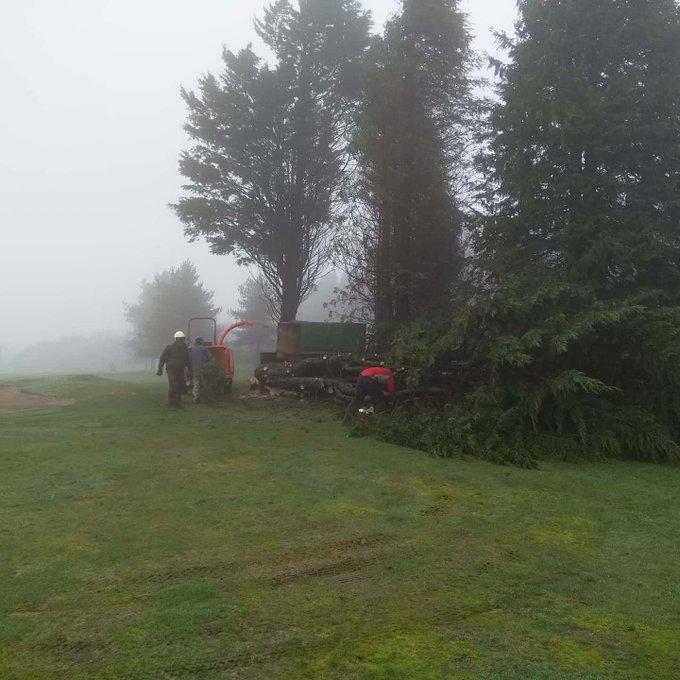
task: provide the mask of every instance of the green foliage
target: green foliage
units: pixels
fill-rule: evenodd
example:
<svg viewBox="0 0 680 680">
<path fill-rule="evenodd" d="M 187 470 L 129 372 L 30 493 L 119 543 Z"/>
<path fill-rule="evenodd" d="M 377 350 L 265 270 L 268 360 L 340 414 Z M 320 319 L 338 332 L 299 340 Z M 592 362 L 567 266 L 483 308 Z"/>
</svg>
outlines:
<svg viewBox="0 0 680 680">
<path fill-rule="evenodd" d="M 201 403 L 207 403 L 216 401 L 224 397 L 229 388 L 229 380 L 226 376 L 222 365 L 214 359 L 211 359 L 201 366 L 199 374 L 200 384 L 200 397 Z"/>
<path fill-rule="evenodd" d="M 484 222 L 480 240 L 485 266 L 496 283 L 523 276 L 535 266 L 573 284 L 594 285 L 598 298 L 627 296 L 642 288 L 677 291 L 680 280 L 677 264 L 680 175 L 680 78 L 680 11 L 675 0 L 539 2 L 532 0 L 520 4 L 521 20 L 499 88 L 500 102 L 492 113 L 487 176 L 493 215 Z"/>
<path fill-rule="evenodd" d="M 521 441 L 540 455 L 620 457 L 659 461 L 678 461 L 680 437 L 680 363 L 680 105 L 680 8 L 671 0 L 638 2 L 522 1 L 517 39 L 510 43 L 511 62 L 502 71 L 498 101 L 490 118 L 485 191 L 480 200 L 490 211 L 478 220 L 471 280 L 478 282 L 472 294 L 465 290 L 451 302 L 449 317 L 406 332 L 395 346 L 398 357 L 418 367 L 421 381 L 447 369 L 453 374 L 464 414 L 483 423 L 478 455 L 483 455 L 496 434 L 504 441 Z"/>
<path fill-rule="evenodd" d="M 499 464 L 509 464 L 526 468 L 536 468 L 538 464 L 531 441 L 515 432 L 503 431 L 493 419 L 485 415 L 456 407 L 452 407 L 442 412 L 424 409 L 393 415 L 386 414 L 374 416 L 372 420 L 366 420 L 363 426 L 365 434 L 371 433 L 386 442 L 421 450 L 443 458 L 475 457 Z"/>
<path fill-rule="evenodd" d="M 256 266 L 262 276 L 277 320 L 294 320 L 300 303 L 327 269 L 331 252 L 330 239 L 338 224 L 337 200 L 346 160 L 347 127 L 357 93 L 370 20 L 355 0 L 305 0 L 297 7 L 284 0 L 280 0 L 265 10 L 263 20 L 255 22 L 258 35 L 275 57 L 274 67 L 261 62 L 250 46 L 237 53 L 224 50 L 224 71 L 219 78 L 209 74 L 201 79 L 199 94 L 182 91 L 190 113 L 186 129 L 196 145 L 183 153 L 180 163 L 181 173 L 188 179 L 187 192 L 175 207 L 190 239 L 205 238 L 216 254 L 234 254 L 240 264 Z"/>
<path fill-rule="evenodd" d="M 260 352 L 273 351 L 276 345 L 276 326 L 270 314 L 263 291 L 264 281 L 250 278 L 238 287 L 238 307 L 230 310 L 231 316 L 238 320 L 248 320 L 253 322 L 254 326 L 243 329 L 236 329 L 230 337 L 230 345 L 241 354 L 243 359 L 254 365 L 258 365 Z"/>
<path fill-rule="evenodd" d="M 206 289 L 200 280 L 196 267 L 188 261 L 155 275 L 153 281 L 143 281 L 137 303 L 125 305 L 125 316 L 131 327 L 132 333 L 130 344 L 139 357 L 154 358 L 160 354 L 163 348 L 172 341 L 173 335 L 178 330 L 186 331 L 189 319 L 196 317 L 215 317 L 221 310 L 213 304 L 214 293 Z"/>
<path fill-rule="evenodd" d="M 642 295 L 620 302 L 599 302 L 582 288 L 555 285 L 526 296 L 505 297 L 497 293 L 459 313 L 455 323 L 413 328 L 401 335 L 395 347 L 395 363 L 406 363 L 413 367 L 415 382 L 427 383 L 447 371 L 454 381 L 450 385 L 458 399 L 457 413 L 476 421 L 481 438 L 465 451 L 486 458 L 497 437 L 506 442 L 520 442 L 537 456 L 586 457 L 617 457 L 664 462 L 680 460 L 679 356 L 680 307 L 665 306 L 658 297 Z M 462 433 L 467 428 L 457 421 Z"/>
<path fill-rule="evenodd" d="M 369 52 L 363 97 L 358 113 L 354 147 L 359 163 L 356 180 L 357 214 L 343 250 L 349 279 L 349 292 L 364 305 L 370 299 L 379 335 L 385 335 L 443 302 L 462 261 L 460 238 L 462 221 L 458 203 L 458 182 L 462 173 L 467 124 L 471 107 L 469 73 L 471 63 L 470 38 L 458 0 L 403 0 L 401 12 L 387 22 L 382 36 L 375 39 Z"/>
</svg>

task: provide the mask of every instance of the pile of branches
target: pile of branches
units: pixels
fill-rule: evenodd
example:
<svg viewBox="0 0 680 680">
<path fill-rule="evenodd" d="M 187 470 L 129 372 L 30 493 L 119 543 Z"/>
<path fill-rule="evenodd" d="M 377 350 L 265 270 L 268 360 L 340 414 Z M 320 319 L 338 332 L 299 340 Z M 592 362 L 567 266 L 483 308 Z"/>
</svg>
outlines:
<svg viewBox="0 0 680 680">
<path fill-rule="evenodd" d="M 280 394 L 323 400 L 345 406 L 354 399 L 357 377 L 367 367 L 379 365 L 380 361 L 375 359 L 357 358 L 347 354 L 337 354 L 309 358 L 295 362 L 282 362 L 262 364 L 255 369 L 256 384 L 262 391 L 273 390 Z M 415 401 L 434 399 L 440 401 L 446 400 L 448 394 L 446 390 L 439 388 L 427 389 L 400 389 L 395 394 L 394 404 L 406 404 Z"/>
</svg>

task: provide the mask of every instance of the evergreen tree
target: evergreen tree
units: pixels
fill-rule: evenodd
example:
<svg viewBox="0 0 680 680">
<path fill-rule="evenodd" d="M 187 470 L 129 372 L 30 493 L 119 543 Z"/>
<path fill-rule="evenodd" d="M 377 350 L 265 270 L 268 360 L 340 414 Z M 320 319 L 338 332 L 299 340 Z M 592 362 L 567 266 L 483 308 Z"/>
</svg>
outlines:
<svg viewBox="0 0 680 680">
<path fill-rule="evenodd" d="M 190 319 L 196 317 L 215 317 L 221 310 L 215 306 L 213 301 L 214 293 L 206 289 L 200 280 L 196 267 L 190 261 L 185 261 L 178 267 L 174 267 L 155 275 L 153 281 L 143 281 L 137 302 L 133 304 L 125 304 L 125 316 L 132 329 L 130 345 L 137 355 L 144 358 L 156 358 L 164 347 L 172 341 L 173 335 L 178 330 L 185 330 Z"/>
<path fill-rule="evenodd" d="M 294 320 L 300 303 L 327 268 L 331 255 L 331 239 L 337 225 L 337 200 L 346 160 L 347 127 L 357 94 L 370 21 L 356 0 L 300 0 L 297 8 L 286 0 L 277 0 L 255 25 L 259 36 L 276 57 L 273 68 L 261 62 L 250 47 L 237 54 L 224 50 L 225 70 L 219 79 L 209 74 L 200 81 L 200 95 L 182 91 L 190 113 L 186 129 L 197 144 L 182 155 L 180 166 L 190 195 L 182 198 L 175 207 L 190 239 L 205 237 L 214 253 L 235 253 L 238 263 L 256 266 L 267 284 L 266 289 L 281 321 Z"/>
<path fill-rule="evenodd" d="M 469 314 L 440 345 L 467 370 L 473 384 L 483 383 L 499 423 L 513 422 L 526 432 L 559 434 L 588 451 L 651 458 L 676 457 L 680 432 L 680 370 L 680 200 L 680 13 L 675 0 L 526 0 L 520 4 L 521 18 L 509 65 L 503 71 L 499 103 L 492 116 L 490 190 L 498 194 L 479 237 L 480 262 L 486 274 L 486 290 L 469 307 Z"/>
<path fill-rule="evenodd" d="M 276 346 L 276 325 L 272 319 L 268 309 L 266 299 L 263 293 L 263 281 L 251 278 L 238 287 L 238 307 L 229 310 L 231 316 L 238 320 L 248 320 L 253 322 L 254 326 L 242 329 L 238 329 L 233 332 L 235 337 L 230 342 L 231 346 L 242 350 L 247 360 L 253 363 L 259 363 L 259 356 L 261 352 L 274 351 Z"/>
<path fill-rule="evenodd" d="M 493 153 L 495 177 L 502 200 L 496 217 L 488 222 L 484 233 L 484 250 L 495 277 L 533 271 L 536 264 L 559 278 L 594 287 L 600 296 L 621 297 L 648 287 L 673 293 L 678 290 L 678 261 L 680 162 L 680 42 L 678 10 L 675 0 L 527 0 L 522 3 L 518 37 L 500 87 L 501 103 L 493 118 Z"/>
<path fill-rule="evenodd" d="M 468 72 L 471 63 L 470 40 L 457 0 L 403 0 L 401 13 L 387 23 L 382 37 L 375 40 L 370 51 L 363 102 L 358 117 L 358 132 L 355 143 L 359 166 L 360 215 L 343 248 L 348 262 L 349 289 L 361 301 L 372 298 L 376 325 L 386 338 L 395 329 L 441 304 L 461 265 L 461 215 L 453 188 L 455 176 L 461 171 L 465 125 L 470 106 Z"/>
</svg>

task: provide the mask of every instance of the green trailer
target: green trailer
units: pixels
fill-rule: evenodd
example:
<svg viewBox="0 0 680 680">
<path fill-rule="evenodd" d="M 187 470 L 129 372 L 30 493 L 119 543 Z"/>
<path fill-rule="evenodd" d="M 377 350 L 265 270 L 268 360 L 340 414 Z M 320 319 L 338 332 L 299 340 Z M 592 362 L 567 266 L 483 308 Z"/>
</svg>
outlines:
<svg viewBox="0 0 680 680">
<path fill-rule="evenodd" d="M 336 353 L 363 353 L 366 339 L 366 325 L 356 323 L 341 323 L 294 321 L 279 324 L 276 357 L 280 360 L 294 360 L 316 355 Z"/>
</svg>

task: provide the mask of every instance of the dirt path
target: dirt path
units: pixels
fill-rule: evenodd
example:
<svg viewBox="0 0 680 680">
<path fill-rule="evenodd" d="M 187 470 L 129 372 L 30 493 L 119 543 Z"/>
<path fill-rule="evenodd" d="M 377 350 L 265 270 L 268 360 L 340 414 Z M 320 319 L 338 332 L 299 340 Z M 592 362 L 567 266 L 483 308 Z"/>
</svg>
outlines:
<svg viewBox="0 0 680 680">
<path fill-rule="evenodd" d="M 68 399 L 61 399 L 48 396 L 32 394 L 24 392 L 19 387 L 0 385 L 0 412 L 4 412 L 13 411 L 42 406 L 65 406 L 74 403 L 74 400 Z"/>
</svg>

